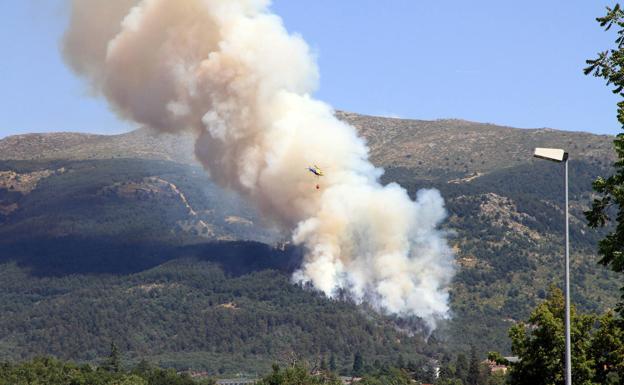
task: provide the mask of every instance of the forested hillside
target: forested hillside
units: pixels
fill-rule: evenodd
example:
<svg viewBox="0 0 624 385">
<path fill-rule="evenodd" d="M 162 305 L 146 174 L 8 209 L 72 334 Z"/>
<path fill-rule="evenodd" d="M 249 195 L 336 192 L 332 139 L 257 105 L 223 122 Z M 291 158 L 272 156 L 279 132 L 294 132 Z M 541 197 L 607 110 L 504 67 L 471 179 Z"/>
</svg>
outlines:
<svg viewBox="0 0 624 385">
<path fill-rule="evenodd" d="M 562 169 L 555 164 L 530 159 L 533 145 L 566 147 L 570 151 L 571 223 L 573 300 L 581 309 L 602 310 L 615 304 L 621 284 L 611 273 L 596 264 L 595 245 L 601 234 L 587 228 L 582 213 L 590 203 L 592 178 L 607 173 L 612 158 L 609 137 L 549 130 L 524 130 L 460 121 L 420 121 L 379 118 L 342 113 L 338 116 L 354 124 L 369 141 L 374 162 L 386 169 L 383 182 L 400 182 L 413 196 L 419 188 L 438 188 L 445 198 L 450 218 L 443 224 L 457 253 L 457 273 L 451 289 L 452 315 L 426 342 L 419 332 L 420 322 L 385 317 L 343 300 L 330 300 L 315 291 L 290 284 L 289 276 L 301 260 L 301 251 L 285 243 L 288 239 L 233 193 L 217 188 L 193 161 L 190 142 L 166 136 L 155 136 L 144 130 L 113 137 L 71 134 L 27 135 L 0 140 L 0 311 L 0 359 L 25 359 L 40 354 L 53 354 L 65 359 L 100 361 L 114 340 L 131 361 L 145 358 L 162 365 L 230 373 L 243 370 L 267 371 L 271 362 L 293 353 L 312 361 L 333 355 L 344 372 L 350 369 L 356 352 L 360 352 L 368 363 L 398 360 L 399 356 L 421 363 L 445 350 L 466 351 L 472 343 L 482 352 L 489 350 L 509 351 L 507 329 L 519 319 L 525 319 L 537 301 L 543 298 L 550 283 L 562 281 Z"/>
<path fill-rule="evenodd" d="M 0 231 L 0 360 L 24 359 L 51 354 L 63 359 L 99 362 L 109 351 L 111 341 L 117 344 L 131 363 L 144 359 L 160 366 L 209 371 L 214 374 L 265 373 L 271 364 L 295 357 L 315 363 L 333 358 L 339 371 L 350 373 L 356 352 L 367 358 L 368 366 L 376 362 L 395 362 L 400 355 L 421 363 L 441 349 L 434 340 L 426 342 L 422 335 L 407 335 L 398 328 L 419 329 L 418 320 L 395 320 L 345 300 L 331 300 L 314 290 L 291 284 L 290 276 L 302 260 L 301 250 L 279 242 L 281 236 L 238 198 L 215 187 L 200 169 L 182 164 L 155 160 L 114 159 L 75 161 L 6 161 L 1 164 L 5 176 L 2 203 L 6 209 Z"/>
</svg>

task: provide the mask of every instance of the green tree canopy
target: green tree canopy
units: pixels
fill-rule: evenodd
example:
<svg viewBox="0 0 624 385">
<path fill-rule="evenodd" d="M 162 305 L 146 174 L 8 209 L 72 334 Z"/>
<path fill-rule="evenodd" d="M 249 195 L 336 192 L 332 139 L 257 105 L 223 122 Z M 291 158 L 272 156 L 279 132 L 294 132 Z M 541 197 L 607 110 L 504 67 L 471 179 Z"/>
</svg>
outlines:
<svg viewBox="0 0 624 385">
<path fill-rule="evenodd" d="M 378 373 L 366 375 L 358 384 L 363 385 L 412 385 L 412 380 L 408 374 L 405 371 L 398 368 L 385 368 L 378 372 Z"/>
<path fill-rule="evenodd" d="M 85 365 L 80 366 L 72 363 L 64 362 L 51 358 L 37 358 L 31 361 L 18 364 L 9 364 L 7 363 L 0 365 L 0 385 L 32 384 L 35 385 L 113 385 L 147 385 L 148 381 L 139 375 L 127 373 L 114 373 Z M 178 382 L 180 383 L 169 382 L 169 384 L 189 385 L 189 383 Z"/>
<path fill-rule="evenodd" d="M 330 358 L 329 365 L 329 370 L 332 372 L 336 372 L 337 368 L 336 359 L 335 355 L 332 351 Z"/>
<path fill-rule="evenodd" d="M 557 287 L 552 287 L 548 296 L 547 300 L 538 305 L 531 315 L 527 323 L 522 322 L 515 325 L 510 329 L 509 335 L 512 341 L 512 352 L 521 360 L 511 366 L 511 384 L 556 385 L 564 383 L 564 358 L 565 346 L 564 325 L 565 305 L 563 293 Z M 571 310 L 572 371 L 574 384 L 591 384 L 594 376 L 594 362 L 590 354 L 591 346 L 591 331 L 595 320 L 594 316 L 577 314 L 576 309 L 572 305 Z"/>
<path fill-rule="evenodd" d="M 111 342 L 111 348 L 110 353 L 104 366 L 105 369 L 112 372 L 119 372 L 121 368 L 121 359 L 119 350 L 117 346 L 114 342 Z"/>
<path fill-rule="evenodd" d="M 301 365 L 297 365 L 284 369 L 275 364 L 271 373 L 259 381 L 256 385 L 341 385 L 341 382 L 333 374 L 325 373 L 321 375 L 313 376 L 305 366 Z"/>
<path fill-rule="evenodd" d="M 364 364 L 362 355 L 359 351 L 357 352 L 356 352 L 354 356 L 353 367 L 353 374 L 357 376 L 362 375 L 363 373 L 364 368 Z"/>
<path fill-rule="evenodd" d="M 468 377 L 469 365 L 468 361 L 466 357 L 463 353 L 459 353 L 456 360 L 455 371 L 455 378 L 462 380 L 465 383 Z"/>
<path fill-rule="evenodd" d="M 552 287 L 547 299 L 536 307 L 527 322 L 514 325 L 509 332 L 512 342 L 512 352 L 518 356 L 520 362 L 510 362 L 497 352 L 488 353 L 488 359 L 511 367 L 509 384 L 559 385 L 564 383 L 564 319 L 565 306 L 563 294 L 558 288 Z M 624 333 L 623 322 L 611 309 L 600 316 L 578 314 L 573 306 L 571 312 L 572 363 L 572 378 L 574 384 L 621 384 L 624 377 Z M 487 383 L 499 383 L 505 379 L 503 377 L 490 375 Z"/>
<path fill-rule="evenodd" d="M 622 320 L 616 318 L 612 311 L 609 311 L 599 318 L 599 328 L 594 334 L 591 346 L 591 353 L 594 358 L 595 378 L 598 383 L 609 383 L 616 380 L 618 384 L 620 379 L 624 379 L 624 330 L 622 327 Z"/>
<path fill-rule="evenodd" d="M 480 377 L 480 364 L 475 347 L 471 345 L 471 351 L 469 368 L 467 377 L 465 382 L 469 385 L 478 385 Z"/>
<path fill-rule="evenodd" d="M 624 272 L 624 132 L 616 136 L 614 143 L 617 159 L 614 165 L 615 173 L 608 177 L 598 177 L 593 184 L 594 191 L 599 195 L 594 199 L 590 210 L 584 213 L 591 227 L 601 227 L 611 220 L 611 216 L 615 213 L 616 224 L 614 229 L 603 238 L 599 243 L 600 262 L 617 272 Z M 588 67 L 584 71 L 586 75 L 592 74 L 594 76 L 605 79 L 607 86 L 612 87 L 612 92 L 624 98 L 624 13 L 619 4 L 612 8 L 607 7 L 607 15 L 596 19 L 602 28 L 608 30 L 615 26 L 617 30 L 616 34 L 615 47 L 599 53 L 596 59 L 587 60 Z M 617 118 L 624 128 L 624 99 L 617 102 Z"/>
</svg>

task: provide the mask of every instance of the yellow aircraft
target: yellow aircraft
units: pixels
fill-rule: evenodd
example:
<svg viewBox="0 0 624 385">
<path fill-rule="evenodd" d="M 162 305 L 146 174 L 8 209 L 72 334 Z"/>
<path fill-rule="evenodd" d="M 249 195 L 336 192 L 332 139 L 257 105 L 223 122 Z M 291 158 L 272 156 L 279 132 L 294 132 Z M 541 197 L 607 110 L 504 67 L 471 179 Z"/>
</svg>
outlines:
<svg viewBox="0 0 624 385">
<path fill-rule="evenodd" d="M 306 169 L 313 174 L 318 178 L 319 177 L 324 176 L 324 172 L 316 165 L 312 166 L 310 166 Z M 320 185 L 318 184 L 316 184 L 316 189 L 318 190 L 320 189 Z"/>
<path fill-rule="evenodd" d="M 324 174 L 323 172 L 318 166 L 314 165 L 315 166 L 310 166 L 308 167 L 308 171 L 309 171 L 315 175 L 318 176 L 324 176 Z"/>
</svg>

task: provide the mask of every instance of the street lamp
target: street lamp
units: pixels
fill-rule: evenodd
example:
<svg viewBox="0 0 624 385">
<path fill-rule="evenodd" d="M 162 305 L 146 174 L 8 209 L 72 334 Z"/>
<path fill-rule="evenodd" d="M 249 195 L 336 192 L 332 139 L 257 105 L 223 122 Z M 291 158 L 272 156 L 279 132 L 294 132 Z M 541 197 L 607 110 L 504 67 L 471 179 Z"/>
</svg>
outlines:
<svg viewBox="0 0 624 385">
<path fill-rule="evenodd" d="M 570 296 L 569 273 L 569 225 L 568 202 L 568 153 L 562 149 L 542 148 L 536 148 L 534 154 L 535 157 L 561 163 L 563 161 L 565 172 L 564 178 L 565 200 L 565 346 L 566 350 L 565 355 L 565 385 L 571 385 L 571 349 L 570 326 Z"/>
</svg>

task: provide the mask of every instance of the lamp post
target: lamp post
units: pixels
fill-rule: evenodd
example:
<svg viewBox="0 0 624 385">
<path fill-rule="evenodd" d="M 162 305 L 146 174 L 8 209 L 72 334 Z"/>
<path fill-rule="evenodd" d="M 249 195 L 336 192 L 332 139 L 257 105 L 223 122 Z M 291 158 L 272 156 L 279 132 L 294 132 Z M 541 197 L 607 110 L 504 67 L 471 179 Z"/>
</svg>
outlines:
<svg viewBox="0 0 624 385">
<path fill-rule="evenodd" d="M 562 149 L 542 148 L 536 148 L 534 154 L 535 157 L 560 163 L 564 163 L 564 167 L 565 173 L 564 178 L 565 200 L 565 350 L 565 385 L 572 385 L 571 374 L 571 348 L 570 325 L 570 301 L 569 268 L 569 225 L 568 202 L 568 153 Z"/>
</svg>

